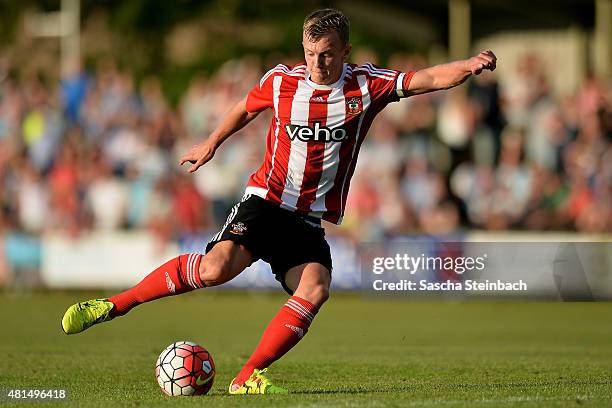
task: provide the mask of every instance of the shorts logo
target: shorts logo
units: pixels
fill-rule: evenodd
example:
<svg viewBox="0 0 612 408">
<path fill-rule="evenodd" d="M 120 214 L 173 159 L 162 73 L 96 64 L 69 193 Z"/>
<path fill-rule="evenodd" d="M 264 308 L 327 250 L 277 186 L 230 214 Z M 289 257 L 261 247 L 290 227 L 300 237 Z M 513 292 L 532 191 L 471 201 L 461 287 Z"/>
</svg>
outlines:
<svg viewBox="0 0 612 408">
<path fill-rule="evenodd" d="M 353 115 L 357 115 L 363 111 L 363 107 L 362 100 L 360 97 L 352 97 L 346 101 L 346 109 L 348 114 Z"/>
<path fill-rule="evenodd" d="M 176 286 L 175 285 L 171 279 L 168 273 L 169 272 L 165 272 L 165 276 L 167 288 L 168 288 L 169 292 L 174 294 L 176 290 Z"/>
<path fill-rule="evenodd" d="M 247 227 L 241 222 L 237 222 L 232 224 L 231 225 L 230 233 L 237 235 L 243 235 L 243 234 L 247 229 Z"/>
</svg>

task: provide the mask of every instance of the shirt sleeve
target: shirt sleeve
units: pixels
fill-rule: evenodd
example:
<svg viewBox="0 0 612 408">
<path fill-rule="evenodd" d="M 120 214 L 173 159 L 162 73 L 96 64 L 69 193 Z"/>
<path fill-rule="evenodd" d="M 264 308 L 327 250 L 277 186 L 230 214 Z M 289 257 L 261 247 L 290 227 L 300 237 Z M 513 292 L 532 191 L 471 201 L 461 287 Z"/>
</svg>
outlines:
<svg viewBox="0 0 612 408">
<path fill-rule="evenodd" d="M 272 85 L 274 77 L 281 74 L 286 69 L 281 63 L 264 74 L 259 83 L 252 88 L 247 97 L 246 110 L 250 113 L 260 112 L 269 108 L 273 108 L 273 92 Z"/>
<path fill-rule="evenodd" d="M 410 71 L 406 72 L 400 72 L 396 80 L 396 92 L 398 97 L 401 98 L 410 96 L 409 90 L 410 83 L 416 71 Z"/>
<path fill-rule="evenodd" d="M 374 100 L 380 102 L 383 106 L 389 103 L 399 101 L 400 98 L 410 96 L 407 90 L 414 73 L 413 71 L 405 72 L 389 69 L 380 68 L 372 64 L 368 63 L 358 69 L 362 72 L 366 72 L 369 74 L 370 82 L 369 86 L 371 94 Z"/>
</svg>

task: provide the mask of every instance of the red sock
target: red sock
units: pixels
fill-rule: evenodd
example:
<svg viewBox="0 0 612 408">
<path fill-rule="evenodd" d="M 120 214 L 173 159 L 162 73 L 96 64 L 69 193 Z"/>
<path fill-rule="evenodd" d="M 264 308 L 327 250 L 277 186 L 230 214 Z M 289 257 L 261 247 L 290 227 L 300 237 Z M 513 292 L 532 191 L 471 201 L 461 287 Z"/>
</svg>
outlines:
<svg viewBox="0 0 612 408">
<path fill-rule="evenodd" d="M 309 327 L 317 312 L 317 308 L 308 301 L 295 296 L 292 296 L 271 321 L 264 332 L 259 344 L 256 349 L 235 379 L 234 384 L 241 385 L 248 379 L 255 369 L 261 369 L 266 368 L 281 357 L 297 344 L 307 332 Z"/>
<path fill-rule="evenodd" d="M 128 290 L 112 297 L 109 300 L 116 306 L 111 313 L 113 317 L 123 315 L 137 305 L 163 297 L 185 293 L 204 286 L 200 279 L 198 271 L 200 261 L 203 255 L 194 253 L 181 255 L 167 262 L 159 267 L 148 275 L 140 282 L 135 286 Z"/>
</svg>

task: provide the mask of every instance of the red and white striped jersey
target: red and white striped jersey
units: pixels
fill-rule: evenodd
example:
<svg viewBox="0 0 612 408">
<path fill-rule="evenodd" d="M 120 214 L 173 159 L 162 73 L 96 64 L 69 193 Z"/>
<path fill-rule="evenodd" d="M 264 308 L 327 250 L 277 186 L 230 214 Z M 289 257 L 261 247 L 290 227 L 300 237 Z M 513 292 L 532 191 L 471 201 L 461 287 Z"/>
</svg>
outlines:
<svg viewBox="0 0 612 408">
<path fill-rule="evenodd" d="M 360 147 L 374 118 L 388 103 L 396 101 L 407 94 L 406 90 L 414 72 L 403 73 L 398 71 L 379 68 L 371 64 L 358 65 L 345 63 L 342 75 L 336 83 L 329 85 L 319 85 L 310 80 L 306 65 L 302 63 L 292 67 L 281 64 L 267 72 L 247 96 L 246 110 L 250 112 L 258 112 L 270 108 L 274 114 L 268 132 L 265 158 L 261 167 L 250 177 L 245 193 L 257 195 L 286 209 L 326 220 L 338 224 L 342 220 L 351 178 L 353 174 Z"/>
</svg>

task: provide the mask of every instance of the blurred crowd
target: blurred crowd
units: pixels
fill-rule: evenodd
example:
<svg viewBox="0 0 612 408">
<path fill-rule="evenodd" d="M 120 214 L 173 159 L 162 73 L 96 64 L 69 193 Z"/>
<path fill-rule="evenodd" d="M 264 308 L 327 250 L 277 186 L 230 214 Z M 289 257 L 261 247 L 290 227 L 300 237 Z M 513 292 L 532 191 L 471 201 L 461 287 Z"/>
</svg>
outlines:
<svg viewBox="0 0 612 408">
<path fill-rule="evenodd" d="M 131 72 L 119 69 L 112 60 L 100 60 L 93 72 L 81 72 L 54 84 L 41 75 L 21 76 L 0 73 L 0 232 L 15 231 L 34 235 L 58 231 L 73 237 L 98 230 L 148 229 L 163 241 L 221 226 L 229 209 L 243 193 L 247 178 L 263 158 L 270 113 L 265 113 L 223 145 L 213 160 L 192 176 L 177 165 L 180 157 L 193 145 L 208 136 L 225 112 L 260 80 L 262 63 L 250 57 L 227 62 L 212 75 L 196 75 L 176 106 L 168 102 L 159 79 L 151 76 L 136 82 Z M 421 95 L 390 105 L 376 120 L 362 148 L 343 226 L 330 228 L 331 234 L 342 234 L 361 241 L 389 234 L 416 233 L 449 234 L 464 228 L 495 230 L 572 230 L 594 232 L 612 231 L 612 90 L 594 77 L 588 77 L 573 95 L 557 96 L 550 90 L 542 61 L 527 55 L 516 65 L 512 76 L 499 83 L 495 73 L 485 73 L 455 90 Z M 420 57 L 397 55 L 384 65 L 402 70 L 414 70 L 426 65 Z"/>
<path fill-rule="evenodd" d="M 556 96 L 549 85 L 545 64 L 533 55 L 524 55 L 512 70 L 512 74 L 499 81 L 495 73 L 486 72 L 470 80 L 468 84 L 452 90 L 417 96 L 389 106 L 373 127 L 364 145 L 347 213 L 347 221 L 363 235 L 397 233 L 416 231 L 444 235 L 464 227 L 488 230 L 565 230 L 585 232 L 612 232 L 612 88 L 590 75 L 572 95 Z M 427 66 L 421 58 L 397 56 L 391 59 L 389 66 L 405 70 Z"/>
</svg>

